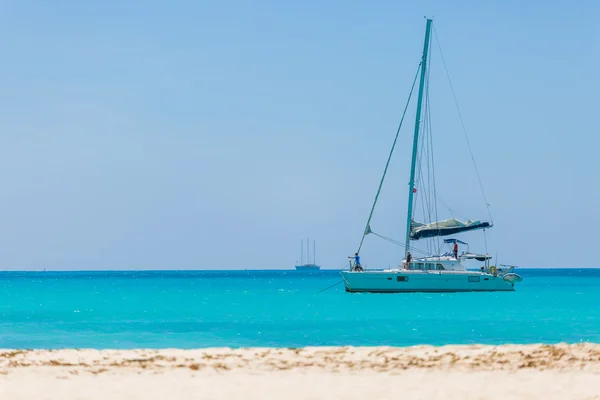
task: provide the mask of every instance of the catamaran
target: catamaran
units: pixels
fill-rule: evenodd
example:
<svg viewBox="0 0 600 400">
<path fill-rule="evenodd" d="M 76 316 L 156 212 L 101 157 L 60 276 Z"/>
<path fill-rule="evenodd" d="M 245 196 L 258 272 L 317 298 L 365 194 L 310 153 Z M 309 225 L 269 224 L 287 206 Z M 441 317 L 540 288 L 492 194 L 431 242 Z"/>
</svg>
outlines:
<svg viewBox="0 0 600 400">
<path fill-rule="evenodd" d="M 438 222 L 437 202 L 440 198 L 435 188 L 431 127 L 429 111 L 429 76 L 427 68 L 430 55 L 432 20 L 427 18 L 423 54 L 413 82 L 412 88 L 394 141 L 387 162 L 354 262 L 350 264 L 350 269 L 341 272 L 347 292 L 455 292 L 478 291 L 514 291 L 514 284 L 522 281 L 522 277 L 514 272 L 515 265 L 490 265 L 492 257 L 487 252 L 487 239 L 485 253 L 472 253 L 469 249 L 468 243 L 452 237 L 440 241 L 441 237 L 453 236 L 469 231 L 482 230 L 484 235 L 486 230 L 492 228 L 491 216 L 481 181 L 477 172 L 481 190 L 491 221 L 471 220 L 462 221 L 453 217 Z M 418 77 L 419 83 L 413 141 L 408 196 L 408 204 L 405 243 L 401 243 L 372 231 L 370 223 L 410 101 Z M 368 234 L 373 234 L 405 248 L 405 256 L 398 267 L 379 270 L 366 270 L 357 262 L 365 238 Z M 425 223 L 415 221 L 415 201 L 419 195 L 424 209 L 423 215 Z M 474 270 L 465 268 L 465 264 L 472 261 L 482 263 L 480 267 Z M 422 240 L 427 242 L 427 250 L 421 250 L 411 243 Z M 459 244 L 468 250 L 459 254 L 457 250 Z M 412 253 L 422 252 L 423 256 L 415 258 Z M 442 253 L 441 248 L 449 246 L 448 251 Z M 418 142 L 422 135 L 424 140 Z"/>
</svg>

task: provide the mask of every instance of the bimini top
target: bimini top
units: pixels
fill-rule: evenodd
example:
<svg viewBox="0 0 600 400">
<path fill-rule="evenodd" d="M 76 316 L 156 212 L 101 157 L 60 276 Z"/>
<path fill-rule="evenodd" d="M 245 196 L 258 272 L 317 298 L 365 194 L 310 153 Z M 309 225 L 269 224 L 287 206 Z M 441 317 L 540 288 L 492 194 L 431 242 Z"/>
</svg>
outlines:
<svg viewBox="0 0 600 400">
<path fill-rule="evenodd" d="M 448 238 L 450 239 L 444 239 L 444 243 L 457 243 L 465 245 L 468 245 L 468 243 L 452 238 Z"/>
<path fill-rule="evenodd" d="M 492 226 L 489 222 L 476 220 L 468 220 L 465 222 L 453 218 L 442 221 L 427 224 L 423 224 L 412 220 L 411 226 L 410 239 L 415 240 L 426 238 L 451 235 L 467 231 L 487 228 Z"/>
</svg>

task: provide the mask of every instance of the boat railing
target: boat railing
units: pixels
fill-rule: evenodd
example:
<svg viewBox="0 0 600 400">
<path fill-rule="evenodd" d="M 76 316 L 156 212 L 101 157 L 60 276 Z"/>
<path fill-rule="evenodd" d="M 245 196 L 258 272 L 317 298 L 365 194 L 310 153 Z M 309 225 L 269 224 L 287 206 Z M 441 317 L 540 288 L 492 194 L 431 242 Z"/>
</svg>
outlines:
<svg viewBox="0 0 600 400">
<path fill-rule="evenodd" d="M 513 266 L 509 266 L 509 268 L 505 270 L 503 268 L 501 272 L 502 273 L 499 273 L 500 276 L 505 275 L 514 271 L 515 267 Z M 506 266 L 504 265 L 500 264 L 502 265 L 500 266 Z"/>
</svg>

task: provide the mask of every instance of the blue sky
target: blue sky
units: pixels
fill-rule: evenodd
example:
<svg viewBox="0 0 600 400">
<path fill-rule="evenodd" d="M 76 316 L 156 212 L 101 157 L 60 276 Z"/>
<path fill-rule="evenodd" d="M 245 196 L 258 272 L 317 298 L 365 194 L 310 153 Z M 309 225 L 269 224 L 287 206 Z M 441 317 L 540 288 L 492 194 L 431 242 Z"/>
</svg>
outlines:
<svg viewBox="0 0 600 400">
<path fill-rule="evenodd" d="M 299 256 L 300 237 L 317 239 L 317 261 L 326 268 L 341 268 L 357 247 L 420 56 L 426 15 L 433 17 L 496 226 L 488 234 L 488 250 L 505 262 L 530 267 L 597 267 L 588 258 L 597 245 L 600 203 L 597 110 L 600 103 L 600 29 L 596 23 L 600 6 L 591 0 L 534 3 L 481 1 L 361 2 L 325 1 L 284 2 L 218 1 L 0 1 L 0 216 L 0 268 L 5 269 L 201 269 L 292 268 Z M 434 145 L 438 157 L 438 191 L 454 209 L 471 218 L 487 217 L 437 49 L 434 42 L 431 84 Z M 372 225 L 373 230 L 402 241 L 405 227 L 406 194 L 414 109 L 410 109 Z M 362 251 L 363 262 L 372 267 L 396 265 L 404 250 L 369 236 Z M 484 250 L 481 233 L 464 235 L 473 250 Z"/>
</svg>

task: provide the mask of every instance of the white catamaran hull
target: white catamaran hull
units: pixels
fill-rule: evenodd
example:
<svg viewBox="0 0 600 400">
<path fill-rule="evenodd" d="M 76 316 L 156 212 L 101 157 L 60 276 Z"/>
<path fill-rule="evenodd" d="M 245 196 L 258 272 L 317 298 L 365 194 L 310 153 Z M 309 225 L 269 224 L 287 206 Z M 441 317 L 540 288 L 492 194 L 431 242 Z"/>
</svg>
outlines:
<svg viewBox="0 0 600 400">
<path fill-rule="evenodd" d="M 390 270 L 388 271 L 369 271 L 361 272 L 343 271 L 342 274 L 347 292 L 372 292 L 376 293 L 417 292 L 451 292 L 514 291 L 514 284 L 500 277 L 485 273 L 466 271 L 424 271 L 402 270 Z"/>
</svg>

